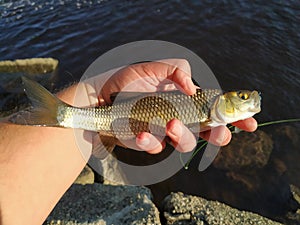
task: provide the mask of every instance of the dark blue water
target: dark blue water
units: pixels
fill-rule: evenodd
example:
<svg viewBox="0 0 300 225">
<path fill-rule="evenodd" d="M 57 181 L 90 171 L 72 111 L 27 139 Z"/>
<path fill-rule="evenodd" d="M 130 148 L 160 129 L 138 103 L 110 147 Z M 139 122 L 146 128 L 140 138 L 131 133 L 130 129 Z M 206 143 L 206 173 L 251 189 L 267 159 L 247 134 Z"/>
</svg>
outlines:
<svg viewBox="0 0 300 225">
<path fill-rule="evenodd" d="M 155 39 L 173 42 L 186 47 L 198 54 L 209 66 L 215 74 L 224 90 L 231 89 L 256 89 L 262 92 L 263 100 L 263 110 L 256 118 L 261 121 L 300 117 L 300 10 L 300 5 L 298 1 L 245 1 L 241 0 L 233 1 L 150 1 L 103 1 L 55 0 L 51 1 L 35 0 L 19 0 L 15 1 L 0 1 L 0 60 L 21 58 L 44 57 L 53 57 L 60 60 L 60 69 L 56 86 L 62 86 L 79 79 L 89 65 L 99 56 L 109 50 L 122 44 L 138 40 Z"/>
<path fill-rule="evenodd" d="M 151 39 L 156 39 L 174 42 L 190 49 L 200 56 L 208 64 L 219 80 L 223 89 L 250 88 L 259 89 L 263 94 L 264 102 L 264 108 L 259 118 L 268 119 L 290 118 L 299 116 L 299 109 L 300 65 L 299 61 L 300 33 L 299 17 L 300 13 L 298 1 L 271 1 L 266 2 L 254 1 L 247 3 L 243 1 L 171 1 L 167 3 L 162 1 L 133 2 L 129 1 L 81 1 L 69 0 L 54 1 L 20 0 L 18 1 L 2 1 L 0 5 L 1 16 L 0 25 L 0 60 L 9 59 L 39 57 L 53 57 L 60 60 L 60 83 L 66 83 L 73 79 L 78 79 L 93 60 L 110 49 L 132 41 Z"/>
</svg>

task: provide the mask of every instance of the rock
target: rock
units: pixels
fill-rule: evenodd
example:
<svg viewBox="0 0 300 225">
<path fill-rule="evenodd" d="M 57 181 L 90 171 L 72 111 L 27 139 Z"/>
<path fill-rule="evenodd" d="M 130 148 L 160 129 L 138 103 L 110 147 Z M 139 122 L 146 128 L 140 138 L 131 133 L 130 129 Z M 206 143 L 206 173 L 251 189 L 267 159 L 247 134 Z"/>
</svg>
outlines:
<svg viewBox="0 0 300 225">
<path fill-rule="evenodd" d="M 288 125 L 283 125 L 285 126 L 280 126 L 275 129 L 275 133 L 274 137 L 277 139 L 281 139 L 283 143 L 284 143 L 286 148 L 296 147 L 300 145 L 299 128 L 298 129 L 295 127 Z M 299 150 L 299 148 L 296 149 Z"/>
<path fill-rule="evenodd" d="M 295 200 L 296 200 L 298 204 L 298 208 L 296 212 L 290 212 L 287 214 L 287 218 L 291 221 L 291 224 L 300 224 L 300 189 L 294 185 L 290 185 L 291 189 L 291 191 Z"/>
<path fill-rule="evenodd" d="M 0 73 L 17 73 L 36 74 L 42 74 L 49 73 L 53 71 L 57 68 L 58 62 L 58 60 L 51 58 L 32 58 L 28 59 L 19 59 L 12 61 L 8 60 L 2 61 L 0 61 Z"/>
<path fill-rule="evenodd" d="M 272 151 L 273 145 L 272 139 L 263 131 L 258 130 L 252 133 L 242 132 L 233 135 L 231 143 L 227 146 L 223 147 L 215 159 L 213 164 L 216 168 L 228 170 L 233 171 L 238 171 L 241 169 L 245 170 L 252 169 L 262 168 L 268 163 L 270 155 Z"/>
<path fill-rule="evenodd" d="M 289 187 L 289 180 L 286 174 L 287 170 L 286 163 L 280 159 L 274 157 L 275 152 L 272 139 L 264 131 L 258 130 L 253 133 L 242 132 L 234 135 L 231 143 L 220 151 L 213 163 L 214 167 L 219 169 L 225 174 L 224 179 L 221 177 L 216 184 L 218 188 L 226 185 L 231 189 L 221 188 L 214 192 L 219 193 L 220 198 L 213 198 L 239 208 L 252 211 L 277 220 L 284 221 L 286 214 L 294 211 L 297 206 Z"/>
<path fill-rule="evenodd" d="M 92 169 L 87 166 L 86 165 L 80 174 L 77 178 L 74 183 L 79 184 L 90 184 L 94 183 L 94 174 L 92 170 Z"/>
<path fill-rule="evenodd" d="M 294 185 L 290 185 L 291 191 L 295 200 L 299 203 L 300 206 L 300 189 Z"/>
<path fill-rule="evenodd" d="M 52 86 L 50 86 L 51 82 L 54 78 L 56 74 L 59 63 L 57 59 L 49 58 L 31 58 L 27 59 L 18 59 L 13 61 L 9 60 L 0 61 L 0 100 L 1 98 L 0 106 L 1 110 L 0 113 L 0 117 L 5 117 L 25 109 L 28 105 L 27 97 L 25 97 L 24 88 L 22 85 L 21 76 L 27 75 L 32 79 L 42 83 L 46 88 L 51 90 Z"/>
<path fill-rule="evenodd" d="M 275 222 L 263 217 L 253 213 L 244 211 L 240 211 L 238 210 L 216 201 L 209 201 L 204 199 L 200 197 L 185 195 L 182 193 L 171 193 L 171 195 L 167 196 L 164 201 L 164 215 L 167 221 L 167 225 L 188 225 L 192 224 L 203 225 L 238 225 L 243 224 L 278 225 L 282 223 Z"/>
<path fill-rule="evenodd" d="M 97 181 L 101 181 L 101 183 L 103 183 L 107 185 L 122 185 L 130 183 L 128 182 L 126 177 L 119 165 L 118 161 L 114 155 L 112 152 L 112 154 L 108 154 L 104 159 L 100 159 L 92 155 L 89 160 L 89 164 L 97 173 L 96 175 Z"/>
<path fill-rule="evenodd" d="M 299 187 L 300 187 L 300 181 L 299 176 L 300 166 L 299 162 L 300 154 L 300 128 L 296 126 L 295 127 L 287 125 L 283 125 L 285 126 L 280 126 L 276 128 L 273 135 L 274 145 L 274 157 L 283 161 L 286 166 L 287 170 L 287 175 L 291 183 Z"/>
<path fill-rule="evenodd" d="M 148 224 L 160 224 L 159 213 L 157 209 L 151 200 L 152 196 L 150 190 L 144 187 L 128 186 L 115 186 L 96 184 L 97 183 L 84 185 L 74 184 L 65 194 L 44 223 L 44 225 L 48 224 L 55 225 L 61 224 L 68 225 L 97 225 L 112 224 L 119 225 L 133 224 L 137 225 Z"/>
</svg>

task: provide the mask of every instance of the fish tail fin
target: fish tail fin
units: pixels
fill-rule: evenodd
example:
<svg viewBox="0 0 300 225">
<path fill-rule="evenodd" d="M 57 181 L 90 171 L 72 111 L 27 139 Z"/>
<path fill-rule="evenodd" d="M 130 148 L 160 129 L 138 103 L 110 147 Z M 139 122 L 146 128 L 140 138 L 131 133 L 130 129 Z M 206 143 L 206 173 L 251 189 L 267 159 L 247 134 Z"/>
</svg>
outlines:
<svg viewBox="0 0 300 225">
<path fill-rule="evenodd" d="M 60 126 L 57 118 L 58 110 L 60 106 L 68 106 L 64 103 L 42 86 L 38 83 L 23 76 L 22 79 L 24 86 L 25 92 L 32 103 L 33 107 L 28 111 L 23 112 L 15 114 L 10 120 L 12 122 L 18 124 L 26 125 L 49 126 Z"/>
</svg>

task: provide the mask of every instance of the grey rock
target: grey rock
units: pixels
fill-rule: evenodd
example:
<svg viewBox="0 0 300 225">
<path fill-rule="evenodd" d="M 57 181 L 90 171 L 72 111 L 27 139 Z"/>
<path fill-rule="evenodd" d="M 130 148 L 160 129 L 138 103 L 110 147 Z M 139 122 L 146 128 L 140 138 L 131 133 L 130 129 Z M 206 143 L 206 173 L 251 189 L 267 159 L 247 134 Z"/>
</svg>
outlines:
<svg viewBox="0 0 300 225">
<path fill-rule="evenodd" d="M 300 204 L 300 190 L 297 186 L 293 185 L 290 185 L 291 191 L 295 200 Z"/>
<path fill-rule="evenodd" d="M 97 175 L 101 175 L 102 176 L 101 183 L 103 183 L 107 185 L 124 185 L 129 183 L 125 175 L 120 167 L 117 159 L 114 155 L 113 152 L 112 154 L 108 154 L 104 159 L 100 159 L 92 155 L 89 160 L 89 164 L 97 173 Z"/>
<path fill-rule="evenodd" d="M 249 224 L 270 225 L 278 225 L 282 223 L 275 222 L 263 217 L 253 213 L 244 211 L 240 211 L 236 209 L 230 207 L 222 203 L 215 201 L 209 201 L 200 197 L 185 195 L 182 193 L 171 193 L 171 195 L 167 196 L 164 201 L 164 216 L 166 219 L 168 225 L 189 225 L 193 224 L 198 225 L 237 225 L 244 224 L 251 225 Z"/>
<path fill-rule="evenodd" d="M 85 166 L 83 170 L 82 170 L 80 174 L 77 178 L 74 183 L 79 184 L 90 184 L 94 183 L 95 177 L 94 179 L 94 174 L 92 170 L 92 169 L 87 166 Z"/>
<path fill-rule="evenodd" d="M 151 194 L 150 190 L 144 187 L 128 186 L 114 186 L 98 184 L 97 183 L 84 185 L 74 184 L 65 194 L 44 223 L 44 225 L 57 225 L 61 224 L 68 225 L 106 225 L 110 224 L 121 225 L 132 224 L 136 225 L 149 224 L 160 224 L 159 213 L 157 209 L 151 200 Z"/>
<path fill-rule="evenodd" d="M 290 224 L 300 224 L 300 189 L 294 185 L 290 185 L 291 189 L 291 191 L 295 200 L 296 200 L 298 204 L 298 208 L 296 212 L 290 212 L 287 214 L 287 218 L 291 221 L 293 222 Z"/>
</svg>

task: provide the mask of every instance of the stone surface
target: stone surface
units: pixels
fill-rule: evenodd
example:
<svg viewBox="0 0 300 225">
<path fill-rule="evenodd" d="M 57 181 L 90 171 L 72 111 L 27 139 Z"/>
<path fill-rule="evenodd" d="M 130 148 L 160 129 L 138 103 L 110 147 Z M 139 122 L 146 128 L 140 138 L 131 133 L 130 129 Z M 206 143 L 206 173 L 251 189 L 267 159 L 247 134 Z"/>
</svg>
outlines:
<svg viewBox="0 0 300 225">
<path fill-rule="evenodd" d="M 237 207 L 252 211 L 268 217 L 282 221 L 286 219 L 286 214 L 294 212 L 297 208 L 297 204 L 292 195 L 289 184 L 289 179 L 286 174 L 287 168 L 285 163 L 280 158 L 274 157 L 276 152 L 275 147 L 276 140 L 273 141 L 265 132 L 258 130 L 253 133 L 242 132 L 238 134 L 234 134 L 232 142 L 220 151 L 213 164 L 216 168 L 220 169 L 220 173 L 224 173 L 225 176 L 219 178 L 217 182 L 217 191 L 220 197 L 212 198 L 231 205 Z M 220 188 L 225 182 L 229 188 L 225 189 Z"/>
<path fill-rule="evenodd" d="M 57 59 L 49 58 L 32 58 L 28 59 L 19 59 L 12 61 L 10 60 L 0 61 L 0 73 L 17 73 L 36 74 L 40 74 L 49 73 L 53 71 L 57 68 L 58 64 L 58 60 Z"/>
<path fill-rule="evenodd" d="M 300 204 L 300 189 L 294 185 L 290 185 L 291 189 L 291 191 L 295 200 Z"/>
<path fill-rule="evenodd" d="M 296 212 L 290 212 L 287 214 L 287 218 L 291 221 L 291 224 L 300 224 L 300 189 L 294 185 L 291 185 L 291 190 L 294 198 L 297 202 L 298 204 L 298 208 Z"/>
<path fill-rule="evenodd" d="M 91 168 L 87 166 L 85 166 L 83 170 L 82 170 L 80 174 L 77 178 L 74 183 L 79 184 L 90 184 L 94 183 L 94 174 Z"/>
<path fill-rule="evenodd" d="M 54 81 L 57 71 L 59 60 L 52 58 L 30 58 L 28 59 L 18 59 L 13 61 L 9 60 L 0 61 L 0 96 L 1 102 L 0 106 L 1 110 L 0 113 L 0 117 L 6 117 L 12 114 L 23 110 L 27 107 L 29 102 L 25 96 L 24 89 L 23 84 L 22 86 L 21 76 L 26 76 L 36 81 L 41 82 L 43 86 L 47 88 L 51 92 L 53 87 L 51 82 Z"/>
<path fill-rule="evenodd" d="M 222 148 L 212 164 L 217 168 L 229 170 L 252 169 L 263 168 L 268 162 L 272 151 L 273 145 L 272 139 L 263 131 L 258 130 L 252 133 L 245 132 L 241 132 L 237 134 L 233 134 L 233 136 L 230 144 Z"/>
<path fill-rule="evenodd" d="M 278 225 L 282 223 L 275 222 L 250 212 L 242 211 L 237 210 L 219 202 L 213 201 L 209 201 L 202 198 L 188 195 L 184 195 L 183 193 L 173 193 L 166 197 L 164 201 L 164 215 L 167 221 L 167 225 L 189 225 L 193 224 L 198 225 L 237 225 L 244 224 L 251 225 L 249 224 L 272 225 Z"/>
<path fill-rule="evenodd" d="M 157 209 L 151 200 L 151 195 L 150 190 L 144 187 L 128 186 L 115 186 L 99 184 L 94 184 L 83 185 L 74 184 L 62 198 L 43 225 L 84 225 L 101 225 L 116 224 L 124 225 L 128 224 L 141 225 L 160 224 L 159 213 Z M 166 197 L 163 203 L 163 214 L 166 220 L 166 225 L 188 225 L 192 224 L 203 225 L 237 225 L 244 224 L 277 225 L 281 224 L 254 213 L 238 210 L 216 201 L 209 201 L 200 197 L 193 196 L 180 193 L 172 193 Z M 299 214 L 290 214 L 290 220 L 297 221 Z"/>
<path fill-rule="evenodd" d="M 59 224 L 70 225 L 101 225 L 110 224 L 121 225 L 132 224 L 136 225 L 149 224 L 160 224 L 159 213 L 155 206 L 151 200 L 151 194 L 150 190 L 144 187 L 128 186 L 114 186 L 98 184 L 97 183 L 84 185 L 75 184 L 68 190 L 47 219 L 44 224 L 59 225 Z"/>
<path fill-rule="evenodd" d="M 127 179 L 125 175 L 120 167 L 118 163 L 118 161 L 114 155 L 115 154 L 108 154 L 104 159 L 100 159 L 92 155 L 89 160 L 89 164 L 96 172 L 96 177 L 98 181 L 107 185 L 123 185 L 128 184 Z"/>
</svg>

